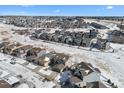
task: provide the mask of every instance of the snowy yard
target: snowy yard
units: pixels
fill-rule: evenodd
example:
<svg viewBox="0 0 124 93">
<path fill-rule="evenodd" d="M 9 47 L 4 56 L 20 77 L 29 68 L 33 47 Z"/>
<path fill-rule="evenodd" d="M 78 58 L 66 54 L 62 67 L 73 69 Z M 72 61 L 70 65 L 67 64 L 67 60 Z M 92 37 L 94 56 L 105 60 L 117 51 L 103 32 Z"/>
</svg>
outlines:
<svg viewBox="0 0 124 93">
<path fill-rule="evenodd" d="M 2 71 L 2 75 L 0 74 L 0 76 L 1 78 L 9 74 L 9 73 L 13 73 L 16 77 L 18 75 L 22 75 L 22 77 L 28 81 L 32 82 L 34 84 L 36 84 L 34 85 L 38 88 L 45 87 L 47 88 L 48 87 L 53 87 L 54 85 L 54 83 L 50 82 L 45 82 L 45 83 L 41 80 L 43 80 L 43 77 L 38 74 L 37 74 L 31 70 L 25 67 L 20 64 L 17 63 L 15 64 L 14 65 L 9 63 L 10 62 L 1 61 L 0 64 L 0 73 Z M 0 59 L 2 57 L 4 59 L 10 59 L 10 57 L 5 55 L 4 56 L 4 58 L 2 53 L 0 53 L 0 54 Z M 30 67 L 33 67 L 34 69 L 35 66 L 30 65 Z M 26 60 L 21 60 L 24 61 Z"/>
</svg>

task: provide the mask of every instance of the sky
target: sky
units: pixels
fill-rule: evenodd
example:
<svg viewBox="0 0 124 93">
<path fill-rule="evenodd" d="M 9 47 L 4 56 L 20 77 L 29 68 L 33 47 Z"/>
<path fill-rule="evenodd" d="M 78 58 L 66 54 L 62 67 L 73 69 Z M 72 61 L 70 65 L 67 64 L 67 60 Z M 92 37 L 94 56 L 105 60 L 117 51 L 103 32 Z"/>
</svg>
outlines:
<svg viewBox="0 0 124 93">
<path fill-rule="evenodd" d="M 124 5 L 0 5 L 0 15 L 21 15 L 38 16 L 124 16 Z"/>
</svg>

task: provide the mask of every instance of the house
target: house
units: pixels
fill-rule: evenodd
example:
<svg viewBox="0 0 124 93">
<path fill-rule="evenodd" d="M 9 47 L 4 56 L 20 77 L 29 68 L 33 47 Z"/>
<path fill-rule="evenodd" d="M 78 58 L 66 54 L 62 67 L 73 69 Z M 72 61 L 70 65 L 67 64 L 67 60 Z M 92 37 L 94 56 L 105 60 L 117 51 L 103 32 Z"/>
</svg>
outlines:
<svg viewBox="0 0 124 93">
<path fill-rule="evenodd" d="M 63 70 L 65 66 L 66 61 L 68 60 L 69 56 L 66 55 L 62 53 L 51 52 L 50 55 L 51 55 L 49 65 L 51 69 L 52 70 L 58 72 L 64 71 Z"/>
<path fill-rule="evenodd" d="M 33 47 L 31 48 L 27 51 L 26 56 L 35 56 L 40 57 L 44 54 L 48 53 L 48 51 L 44 48 L 37 47 Z"/>
<path fill-rule="evenodd" d="M 19 49 L 21 53 L 25 53 L 30 49 L 34 47 L 30 45 L 24 45 L 17 48 Z"/>
<path fill-rule="evenodd" d="M 110 48 L 109 43 L 107 39 L 103 39 L 99 38 L 98 41 L 98 43 L 100 47 L 100 49 L 104 49 L 102 50 L 109 49 Z"/>
<path fill-rule="evenodd" d="M 3 52 L 7 54 L 11 54 L 14 48 L 21 46 L 21 44 L 19 43 L 14 43 L 16 42 L 9 44 L 6 45 L 8 46 L 4 46 L 3 51 Z"/>
<path fill-rule="evenodd" d="M 29 49 L 26 54 L 26 57 L 35 56 L 37 57 L 37 53 L 32 49 Z"/>
<path fill-rule="evenodd" d="M 37 37 L 43 40 L 47 40 L 48 34 L 44 32 L 43 33 L 39 33 L 41 34 Z"/>
<path fill-rule="evenodd" d="M 84 32 L 77 32 L 76 34 L 75 32 L 75 37 L 78 38 L 82 38 L 84 34 Z"/>
<path fill-rule="evenodd" d="M 38 48 L 40 49 L 36 48 L 31 48 L 33 49 L 29 49 L 32 51 L 28 51 L 26 55 L 26 60 L 30 62 L 34 62 L 32 63 L 42 66 L 48 66 L 49 63 L 52 56 L 51 53 L 46 53 L 48 52 L 44 49 L 42 49 Z M 39 51 L 40 50 L 42 51 Z"/>
<path fill-rule="evenodd" d="M 53 53 L 53 55 L 52 53 L 53 57 L 51 57 L 49 65 L 53 71 L 59 72 L 60 74 L 61 70 L 62 72 L 65 66 L 66 61 L 68 60 L 69 56 L 66 55 L 62 53 Z"/>
<path fill-rule="evenodd" d="M 7 82 L 4 80 L 0 80 L 0 88 L 11 88 L 11 85 Z"/>
<path fill-rule="evenodd" d="M 61 53 L 51 52 L 54 57 L 57 58 L 61 59 L 66 62 L 69 58 L 69 56 L 64 54 L 65 53 Z"/>
<path fill-rule="evenodd" d="M 37 47 L 33 47 L 32 50 L 33 51 L 35 51 L 37 55 L 37 57 L 43 56 L 42 55 L 47 53 L 48 51 L 44 48 Z"/>
<path fill-rule="evenodd" d="M 93 22 L 91 24 L 89 24 L 95 28 L 100 29 L 107 29 L 107 27 L 103 25 Z"/>
<path fill-rule="evenodd" d="M 26 60 L 35 64 L 38 64 L 38 59 L 37 61 L 38 57 L 34 56 L 29 56 L 25 58 L 27 59 Z"/>
<path fill-rule="evenodd" d="M 101 82 L 99 81 L 95 81 L 97 82 L 87 82 L 86 84 L 86 88 L 107 88 L 107 86 Z"/>
<path fill-rule="evenodd" d="M 76 87 L 81 88 L 86 87 L 86 82 L 84 82 L 80 79 L 78 77 L 72 76 L 69 80 L 70 84 L 71 82 L 72 87 Z"/>
<path fill-rule="evenodd" d="M 33 55 L 26 57 L 26 60 L 35 64 L 46 67 L 46 65 L 47 67 L 50 61 L 51 55 L 52 54 L 47 53 L 49 54 L 43 54 L 43 55 L 38 57 L 38 56 Z"/>
<path fill-rule="evenodd" d="M 54 65 L 52 68 L 52 70 L 60 73 L 61 72 L 62 72 L 65 67 L 65 65 L 63 64 L 56 64 L 58 65 Z"/>
<path fill-rule="evenodd" d="M 22 57 L 23 58 L 28 50 L 32 48 L 34 46 L 28 45 L 23 45 L 15 48 L 11 51 L 11 55 L 19 57 Z"/>
<path fill-rule="evenodd" d="M 73 42 L 73 40 L 71 36 L 66 36 L 65 41 L 66 44 L 70 44 L 70 46 Z"/>
<path fill-rule="evenodd" d="M 47 34 L 47 39 L 50 41 L 52 41 L 54 34 L 52 33 L 47 33 L 48 35 Z"/>
<path fill-rule="evenodd" d="M 117 43 L 124 44 L 124 32 L 115 30 L 113 31 L 107 34 L 109 34 L 109 41 L 112 42 Z"/>
<path fill-rule="evenodd" d="M 100 72 L 101 71 L 98 71 L 98 69 L 93 67 L 90 63 L 81 62 L 81 63 L 73 65 L 72 67 L 78 68 L 83 76 L 87 76 L 93 73 L 95 73 L 93 75 L 98 73 L 99 76 Z M 97 70 L 97 71 L 96 72 L 96 70 Z"/>
<path fill-rule="evenodd" d="M 50 58 L 46 56 L 42 56 L 37 59 L 39 65 L 44 66 L 44 67 L 48 66 L 49 62 L 50 62 Z"/>
<path fill-rule="evenodd" d="M 91 38 L 83 38 L 81 44 L 81 46 L 85 47 L 89 47 L 90 45 Z"/>
<path fill-rule="evenodd" d="M 73 39 L 73 45 L 75 45 L 80 46 L 82 42 L 82 38 L 78 37 L 77 37 Z"/>
<path fill-rule="evenodd" d="M 18 84 L 20 83 L 20 81 L 17 77 L 13 76 L 11 76 L 6 78 L 5 77 L 5 81 L 9 83 L 9 86 L 10 84 L 12 88 L 13 87 Z"/>
<path fill-rule="evenodd" d="M 82 62 L 78 64 L 75 64 L 72 66 L 70 72 L 71 70 L 72 75 L 70 79 L 69 79 L 71 84 L 74 85 L 78 86 L 79 87 L 86 87 L 86 82 L 99 82 L 100 80 L 100 71 L 96 68 L 95 68 L 89 63 Z"/>
<path fill-rule="evenodd" d="M 48 53 L 43 53 L 42 56 L 38 57 L 37 59 L 38 65 L 44 66 L 48 66 L 50 62 L 53 57 L 52 52 Z"/>
<path fill-rule="evenodd" d="M 6 41 L 5 42 L 1 42 L 0 45 L 0 52 L 5 52 L 3 51 L 5 47 L 6 46 L 11 43 Z"/>
<path fill-rule="evenodd" d="M 85 76 L 83 76 L 83 81 L 86 82 L 93 82 L 100 81 L 100 74 L 97 72 L 94 72 L 90 73 Z"/>
<path fill-rule="evenodd" d="M 27 51 L 28 50 L 34 47 L 31 45 L 25 45 L 21 47 L 20 48 L 25 51 L 23 52 L 26 53 Z"/>
</svg>

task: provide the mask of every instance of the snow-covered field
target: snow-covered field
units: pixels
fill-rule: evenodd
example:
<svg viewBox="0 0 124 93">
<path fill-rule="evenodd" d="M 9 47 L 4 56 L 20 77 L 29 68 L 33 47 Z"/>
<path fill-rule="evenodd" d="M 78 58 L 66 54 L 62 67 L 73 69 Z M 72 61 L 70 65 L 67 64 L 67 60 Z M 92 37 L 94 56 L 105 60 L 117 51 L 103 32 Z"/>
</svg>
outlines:
<svg viewBox="0 0 124 93">
<path fill-rule="evenodd" d="M 114 83 L 118 85 L 118 87 L 124 87 L 124 44 L 116 44 L 110 43 L 110 46 L 116 51 L 113 53 L 108 53 L 97 51 L 91 51 L 79 49 L 74 47 L 70 47 L 65 45 L 52 43 L 43 42 L 42 40 L 30 40 L 30 38 L 25 36 L 21 36 L 16 34 L 16 35 L 11 33 L 10 29 L 6 29 L 6 30 L 9 34 L 10 38 L 9 39 L 10 41 L 14 41 L 19 42 L 23 44 L 27 44 L 40 47 L 44 47 L 48 49 L 49 50 L 53 50 L 57 52 L 68 54 L 70 57 L 70 58 L 67 63 L 69 66 L 75 63 L 78 63 L 82 61 L 90 63 L 95 67 L 99 68 L 103 75 L 108 78 L 112 80 Z M 21 74 L 28 80 L 33 82 L 33 80 L 36 86 L 37 84 L 37 87 L 51 87 L 52 83 L 48 82 L 43 82 L 40 80 L 40 76 L 35 73 L 34 73 L 29 69 L 24 67 L 19 64 L 12 65 L 7 63 L 0 62 L 0 68 L 2 68 L 8 71 L 10 71 L 16 74 Z M 4 58 L 3 54 L 0 54 L 0 57 Z M 30 65 L 29 67 L 31 68 L 35 68 Z M 1 29 L 2 29 L 5 27 L 3 26 Z M 7 60 L 10 58 L 6 58 Z M 5 36 L 6 38 L 8 37 L 6 36 Z M 1 36 L 0 39 L 2 38 Z"/>
</svg>

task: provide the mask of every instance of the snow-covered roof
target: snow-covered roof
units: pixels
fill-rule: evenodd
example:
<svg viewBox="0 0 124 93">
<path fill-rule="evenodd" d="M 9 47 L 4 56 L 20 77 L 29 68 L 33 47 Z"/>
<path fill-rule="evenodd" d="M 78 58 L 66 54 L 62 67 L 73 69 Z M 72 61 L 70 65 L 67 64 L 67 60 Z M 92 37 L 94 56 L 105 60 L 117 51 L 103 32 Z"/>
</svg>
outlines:
<svg viewBox="0 0 124 93">
<path fill-rule="evenodd" d="M 30 63 L 26 66 L 31 69 L 36 69 L 34 68 L 38 67 Z"/>
<path fill-rule="evenodd" d="M 46 70 L 40 69 L 39 72 L 43 74 L 48 76 L 51 75 L 52 71 L 50 70 Z"/>
<path fill-rule="evenodd" d="M 13 76 L 12 76 L 8 78 L 7 81 L 10 85 L 12 85 L 19 82 L 19 79 Z"/>
</svg>

